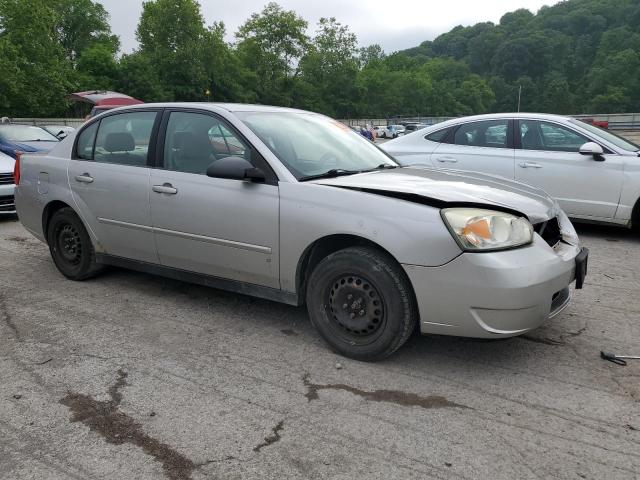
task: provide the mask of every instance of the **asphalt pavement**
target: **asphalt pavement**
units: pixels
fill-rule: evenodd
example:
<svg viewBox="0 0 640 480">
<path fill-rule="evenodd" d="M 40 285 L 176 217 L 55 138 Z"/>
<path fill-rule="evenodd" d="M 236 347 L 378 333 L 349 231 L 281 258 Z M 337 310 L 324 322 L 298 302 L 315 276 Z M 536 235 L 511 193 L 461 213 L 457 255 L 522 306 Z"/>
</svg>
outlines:
<svg viewBox="0 0 640 480">
<path fill-rule="evenodd" d="M 13 479 L 326 479 L 535 479 L 634 479 L 640 473 L 640 360 L 623 367 L 599 359 L 600 349 L 640 356 L 640 235 L 612 227 L 580 226 L 579 233 L 592 254 L 584 290 L 576 291 L 570 308 L 542 327 L 519 338 L 499 341 L 414 336 L 393 358 L 375 364 L 346 360 L 328 350 L 310 325 L 306 310 L 116 268 L 90 281 L 76 283 L 64 279 L 54 268 L 47 247 L 29 235 L 16 220 L 0 220 L 0 478 Z"/>
</svg>

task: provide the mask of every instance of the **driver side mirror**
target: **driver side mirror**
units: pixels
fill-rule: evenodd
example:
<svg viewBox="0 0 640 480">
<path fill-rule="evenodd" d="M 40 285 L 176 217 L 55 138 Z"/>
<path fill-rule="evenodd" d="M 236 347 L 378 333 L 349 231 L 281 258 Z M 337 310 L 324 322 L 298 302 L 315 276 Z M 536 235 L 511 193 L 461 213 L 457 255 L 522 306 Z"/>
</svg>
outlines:
<svg viewBox="0 0 640 480">
<path fill-rule="evenodd" d="M 250 162 L 240 157 L 230 156 L 218 160 L 212 163 L 206 170 L 206 175 L 210 177 L 248 181 L 257 183 L 264 182 L 266 177 L 262 170 L 253 166 Z"/>
<path fill-rule="evenodd" d="M 605 159 L 603 155 L 604 151 L 602 147 L 598 144 L 594 142 L 588 142 L 580 146 L 579 153 L 583 155 L 592 155 L 595 161 L 604 161 Z"/>
</svg>

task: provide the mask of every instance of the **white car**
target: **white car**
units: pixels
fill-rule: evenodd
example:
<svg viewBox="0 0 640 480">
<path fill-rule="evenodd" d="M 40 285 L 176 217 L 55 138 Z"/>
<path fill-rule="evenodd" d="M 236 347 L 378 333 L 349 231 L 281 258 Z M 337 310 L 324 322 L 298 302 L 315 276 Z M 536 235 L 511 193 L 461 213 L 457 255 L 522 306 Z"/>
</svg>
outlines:
<svg viewBox="0 0 640 480">
<path fill-rule="evenodd" d="M 404 125 L 396 124 L 392 125 L 389 125 L 387 128 L 394 130 L 396 132 L 396 136 L 401 136 L 405 134 L 405 130 L 406 130 Z"/>
<path fill-rule="evenodd" d="M 15 214 L 14 197 L 14 179 L 13 175 L 15 162 L 13 158 L 1 152 L 0 153 L 0 217 L 7 214 Z"/>
<path fill-rule="evenodd" d="M 377 138 L 393 139 L 398 137 L 398 133 L 394 125 L 389 125 L 387 126 L 382 126 L 374 127 L 377 133 Z"/>
<path fill-rule="evenodd" d="M 404 165 L 423 164 L 431 167 L 480 172 L 513 179 L 542 189 L 557 199 L 561 207 L 570 217 L 581 220 L 630 226 L 640 224 L 640 146 L 610 132 L 573 118 L 546 114 L 506 113 L 459 118 L 440 123 L 386 143 L 382 147 Z"/>
</svg>

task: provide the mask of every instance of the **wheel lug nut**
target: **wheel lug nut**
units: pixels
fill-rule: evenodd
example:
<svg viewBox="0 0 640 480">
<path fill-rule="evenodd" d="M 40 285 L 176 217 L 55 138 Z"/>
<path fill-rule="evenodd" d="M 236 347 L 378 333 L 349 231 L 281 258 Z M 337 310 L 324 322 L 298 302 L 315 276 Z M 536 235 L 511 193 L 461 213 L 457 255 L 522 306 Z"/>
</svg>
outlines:
<svg viewBox="0 0 640 480">
<path fill-rule="evenodd" d="M 354 319 L 355 317 L 355 313 L 351 313 L 350 316 L 351 319 Z"/>
<path fill-rule="evenodd" d="M 345 302 L 342 306 L 342 308 L 346 310 L 348 308 L 348 304 L 346 303 Z"/>
<path fill-rule="evenodd" d="M 360 310 L 359 313 L 360 316 L 362 316 L 366 313 L 365 312 L 364 310 Z"/>
<path fill-rule="evenodd" d="M 348 294 L 347 297 L 348 301 L 349 300 L 353 299 L 353 295 L 352 294 Z"/>
</svg>

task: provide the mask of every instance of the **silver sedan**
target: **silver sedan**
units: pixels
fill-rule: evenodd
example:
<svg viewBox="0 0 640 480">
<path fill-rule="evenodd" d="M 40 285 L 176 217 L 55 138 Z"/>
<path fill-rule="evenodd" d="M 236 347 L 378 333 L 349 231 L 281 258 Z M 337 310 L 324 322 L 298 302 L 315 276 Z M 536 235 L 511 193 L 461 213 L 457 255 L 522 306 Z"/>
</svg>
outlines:
<svg viewBox="0 0 640 480">
<path fill-rule="evenodd" d="M 497 338 L 522 334 L 556 315 L 570 303 L 570 283 L 580 289 L 586 273 L 587 251 L 582 248 L 571 224 L 556 202 L 538 189 L 496 177 L 424 168 L 400 167 L 391 157 L 346 127 L 330 118 L 304 111 L 272 107 L 223 104 L 149 104 L 113 110 L 89 121 L 45 156 L 23 155 L 17 168 L 16 204 L 22 225 L 49 245 L 54 264 L 70 280 L 83 280 L 96 274 L 106 265 L 121 266 L 296 305 L 306 304 L 314 326 L 332 348 L 344 355 L 361 360 L 381 359 L 398 350 L 418 325 L 422 333 Z"/>
</svg>

